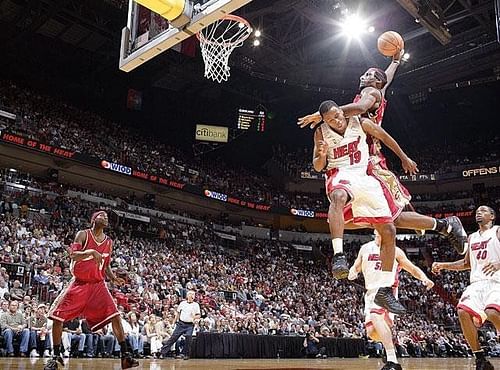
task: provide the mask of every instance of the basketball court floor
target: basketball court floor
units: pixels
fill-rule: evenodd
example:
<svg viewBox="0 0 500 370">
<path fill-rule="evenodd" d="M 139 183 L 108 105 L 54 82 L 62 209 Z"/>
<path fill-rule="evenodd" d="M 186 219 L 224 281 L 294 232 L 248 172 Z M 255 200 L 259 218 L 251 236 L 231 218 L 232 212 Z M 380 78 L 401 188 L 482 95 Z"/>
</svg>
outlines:
<svg viewBox="0 0 500 370">
<path fill-rule="evenodd" d="M 315 370 L 325 369 L 338 370 L 378 370 L 384 365 L 379 359 L 343 359 L 333 358 L 328 360 L 280 359 L 256 359 L 240 360 L 226 359 L 220 360 L 192 359 L 188 361 L 178 360 L 141 360 L 141 365 L 134 369 L 155 370 L 193 370 L 197 369 L 218 370 L 245 370 L 260 369 Z M 402 359 L 401 364 L 405 370 L 432 370 L 436 369 L 451 370 L 470 370 L 475 368 L 473 359 L 441 358 L 437 359 Z M 119 360 L 107 359 L 72 359 L 66 364 L 66 369 L 75 370 L 99 369 L 120 370 Z M 45 359 L 0 358 L 0 370 L 31 369 L 43 370 Z M 492 359 L 491 361 L 496 368 L 500 370 L 500 359 Z"/>
</svg>

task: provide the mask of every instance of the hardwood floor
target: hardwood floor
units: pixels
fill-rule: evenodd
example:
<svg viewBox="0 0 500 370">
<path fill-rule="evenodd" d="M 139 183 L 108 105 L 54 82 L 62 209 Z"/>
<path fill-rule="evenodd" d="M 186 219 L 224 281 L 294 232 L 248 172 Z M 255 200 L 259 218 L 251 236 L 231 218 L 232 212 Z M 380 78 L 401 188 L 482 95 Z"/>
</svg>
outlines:
<svg viewBox="0 0 500 370">
<path fill-rule="evenodd" d="M 324 360 L 282 359 L 252 359 L 244 360 L 222 359 L 217 360 L 193 359 L 187 361 L 179 360 L 141 360 L 141 366 L 134 369 L 151 370 L 192 370 L 196 369 L 219 370 L 251 370 L 255 369 L 310 370 L 330 369 L 335 370 L 376 370 L 381 369 L 383 365 L 381 361 L 376 359 L 344 359 L 332 358 Z M 404 370 L 433 370 L 437 369 L 450 370 L 471 370 L 475 368 L 473 359 L 451 359 L 402 359 L 401 363 Z M 121 370 L 119 360 L 105 359 L 70 359 L 66 365 L 66 369 L 77 370 L 86 370 L 90 369 L 97 370 Z M 0 369 L 5 370 L 33 369 L 42 370 L 46 360 L 42 359 L 8 358 L 0 358 Z M 500 359 L 492 359 L 491 361 L 496 368 L 500 370 Z"/>
</svg>

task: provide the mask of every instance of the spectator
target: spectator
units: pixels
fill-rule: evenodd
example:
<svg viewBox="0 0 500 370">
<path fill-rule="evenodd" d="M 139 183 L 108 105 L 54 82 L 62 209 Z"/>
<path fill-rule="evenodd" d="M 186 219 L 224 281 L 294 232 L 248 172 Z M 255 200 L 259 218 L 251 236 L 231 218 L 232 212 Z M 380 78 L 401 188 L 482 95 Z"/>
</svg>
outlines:
<svg viewBox="0 0 500 370">
<path fill-rule="evenodd" d="M 32 350 L 29 357 L 39 357 L 42 352 L 44 357 L 49 357 L 50 348 L 52 347 L 51 342 L 51 336 L 48 329 L 48 322 L 46 314 L 46 308 L 45 304 L 40 304 L 37 308 L 36 312 L 34 316 L 30 317 L 29 323 L 30 335 L 30 347 Z"/>
<path fill-rule="evenodd" d="M 13 299 L 22 302 L 25 296 L 26 292 L 21 288 L 21 284 L 19 280 L 15 280 L 13 283 L 13 287 L 11 288 L 9 292 L 11 299 Z"/>
<path fill-rule="evenodd" d="M 6 344 L 7 354 L 10 358 L 14 356 L 14 352 L 13 341 L 15 337 L 21 340 L 20 348 L 20 356 L 25 357 L 27 356 L 30 334 L 26 320 L 21 312 L 18 312 L 19 304 L 15 299 L 9 302 L 9 308 L 7 312 L 2 314 L 0 321 L 0 326 L 3 330 L 3 336 Z"/>
</svg>

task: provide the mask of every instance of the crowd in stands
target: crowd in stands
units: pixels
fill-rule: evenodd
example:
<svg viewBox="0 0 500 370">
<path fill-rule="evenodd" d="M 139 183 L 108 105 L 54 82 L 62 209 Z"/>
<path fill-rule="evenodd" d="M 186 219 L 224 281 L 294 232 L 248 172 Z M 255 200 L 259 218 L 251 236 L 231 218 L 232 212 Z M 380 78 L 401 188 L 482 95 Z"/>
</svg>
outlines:
<svg viewBox="0 0 500 370">
<path fill-rule="evenodd" d="M 456 141 L 455 143 L 446 145 L 430 145 L 417 153 L 408 153 L 412 159 L 416 161 L 421 174 L 434 174 L 438 175 L 461 171 L 465 166 L 473 164 L 480 164 L 495 163 L 499 158 L 497 153 L 497 149 L 500 145 L 500 135 L 495 135 L 485 139 L 484 135 L 476 136 L 472 132 L 470 136 Z M 312 146 L 290 148 L 280 145 L 273 147 L 273 158 L 283 171 L 289 175 L 296 178 L 300 178 L 302 172 L 314 172 L 312 166 L 313 150 Z M 388 149 L 384 147 L 383 152 L 392 164 L 390 167 L 394 173 L 402 175 L 403 174 L 400 163 Z"/>
<path fill-rule="evenodd" d="M 224 164 L 223 160 L 207 161 L 192 157 L 152 136 L 148 136 L 105 119 L 95 113 L 82 110 L 56 99 L 41 94 L 5 80 L 0 86 L 0 106 L 19 116 L 15 122 L 0 124 L 0 130 L 4 129 L 28 136 L 41 142 L 94 156 L 98 158 L 126 165 L 138 170 L 172 179 L 230 195 L 249 202 L 269 204 L 276 207 L 312 210 L 327 210 L 328 204 L 325 194 L 296 194 L 288 193 L 278 186 L 271 183 L 269 178 L 254 173 L 244 168 L 232 168 Z M 311 148 L 303 148 L 294 152 L 277 147 L 274 156 L 286 172 L 299 177 L 301 169 L 310 168 Z M 457 210 L 457 206 L 445 203 L 435 211 Z M 468 210 L 471 206 L 470 202 L 460 205 Z M 445 199 L 459 199 L 457 194 Z M 491 145 L 496 145 L 493 138 Z M 419 194 L 414 198 L 418 200 Z M 424 212 L 428 209 L 422 208 Z"/>
<path fill-rule="evenodd" d="M 289 243 L 276 240 L 247 239 L 228 244 L 213 230 L 211 222 L 199 226 L 164 219 L 155 234 L 143 233 L 137 222 L 121 222 L 109 231 L 114 241 L 113 267 L 128 271 L 128 283 L 123 287 L 111 286 L 112 293 L 121 309 L 126 332 L 135 354 L 159 356 L 160 343 L 172 334 L 174 310 L 188 290 L 195 290 L 202 309 L 202 318 L 196 325 L 195 332 L 244 333 L 262 335 L 303 335 L 312 329 L 317 337 L 364 337 L 363 297 L 362 280 L 355 283 L 334 280 L 328 270 L 328 261 L 331 257 L 331 247 L 311 242 L 323 257 L 314 259 L 313 254 L 297 252 Z M 51 185 L 54 194 L 10 190 L 2 193 L 0 224 L 0 306 L 3 312 L 0 317 L 6 354 L 11 354 L 10 337 L 19 337 L 21 355 L 47 355 L 50 350 L 50 322 L 45 323 L 47 308 L 70 278 L 69 263 L 66 248 L 78 229 L 88 227 L 88 218 L 98 205 L 67 196 L 63 187 Z M 436 288 L 430 293 L 418 282 L 404 274 L 401 278 L 400 293 L 401 300 L 411 312 L 397 320 L 395 337 L 400 356 L 465 356 L 469 354 L 462 335 L 457 333 L 457 317 L 453 302 L 468 284 L 468 274 L 462 273 L 435 276 Z M 68 355 L 109 356 L 116 354 L 116 340 L 108 328 L 99 333 L 90 333 L 84 320 L 66 323 L 64 344 Z M 456 259 L 455 253 L 445 240 L 437 238 L 423 240 L 413 239 L 398 242 L 403 249 L 418 248 L 420 252 L 410 257 L 427 271 L 433 258 Z M 344 246 L 350 262 L 354 261 L 360 242 L 355 240 Z M 483 333 L 484 342 L 494 350 L 498 347 L 498 339 L 492 330 Z M 23 264 L 26 273 L 18 276 L 7 270 L 13 264 Z M 15 319 L 23 330 L 9 329 L 8 323 Z M 23 211 L 22 202 L 30 204 L 28 211 Z M 370 343 L 376 353 L 378 344 Z M 37 212 L 43 205 L 45 214 Z"/>
</svg>

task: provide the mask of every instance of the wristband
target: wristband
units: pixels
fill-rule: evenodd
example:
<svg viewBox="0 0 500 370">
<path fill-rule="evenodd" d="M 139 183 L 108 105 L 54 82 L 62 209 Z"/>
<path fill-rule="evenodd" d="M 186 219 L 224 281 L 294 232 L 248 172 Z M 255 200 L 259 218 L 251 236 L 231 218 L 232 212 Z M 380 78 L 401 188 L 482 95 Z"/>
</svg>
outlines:
<svg viewBox="0 0 500 370">
<path fill-rule="evenodd" d="M 75 242 L 70 245 L 70 247 L 71 251 L 75 252 L 76 251 L 80 251 L 82 248 L 82 244 L 80 243 L 75 243 Z"/>
<path fill-rule="evenodd" d="M 396 64 L 400 64 L 400 60 L 393 60 L 392 62 Z"/>
</svg>

